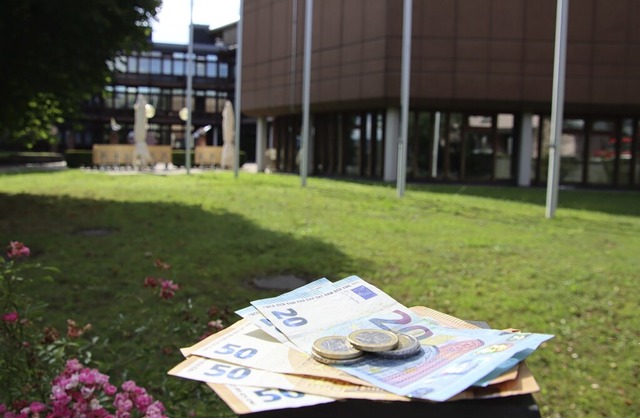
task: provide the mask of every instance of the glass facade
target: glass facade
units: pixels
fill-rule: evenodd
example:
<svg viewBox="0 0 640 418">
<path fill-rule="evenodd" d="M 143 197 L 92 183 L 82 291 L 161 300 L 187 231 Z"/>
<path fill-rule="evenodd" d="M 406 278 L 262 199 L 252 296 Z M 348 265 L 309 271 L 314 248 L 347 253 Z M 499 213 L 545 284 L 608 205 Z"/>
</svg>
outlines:
<svg viewBox="0 0 640 418">
<path fill-rule="evenodd" d="M 135 52 L 115 59 L 107 65 L 113 72 L 112 81 L 105 89 L 101 97 L 97 97 L 86 103 L 79 118 L 61 129 L 65 147 L 90 148 L 95 143 L 131 143 L 134 118 L 133 107 L 139 94 L 144 95 L 147 102 L 155 108 L 155 114 L 149 121 L 149 139 L 152 143 L 184 147 L 185 123 L 180 117 L 179 112 L 187 106 L 187 76 L 189 60 L 187 45 L 176 45 L 154 44 L 149 51 Z M 234 71 L 235 65 L 235 49 L 210 39 L 214 36 L 207 27 L 199 28 L 195 26 L 201 40 L 204 35 L 207 43 L 194 43 L 193 65 L 192 124 L 194 130 L 207 125 L 213 125 L 206 135 L 206 143 L 210 145 L 221 145 L 222 110 L 226 100 L 234 101 L 235 83 Z M 112 128 L 112 119 L 121 127 L 116 132 Z"/>
<path fill-rule="evenodd" d="M 411 181 L 458 182 L 516 184 L 521 156 L 523 145 L 520 131 L 523 116 L 517 113 L 447 112 L 411 110 L 408 115 L 407 178 Z M 639 137 L 640 120 L 632 118 L 600 118 L 571 116 L 564 119 L 560 158 L 560 184 L 582 186 L 632 188 L 640 187 Z M 385 155 L 385 111 L 371 111 L 321 113 L 313 115 L 313 131 L 312 174 L 383 180 Z M 274 146 L 277 150 L 277 169 L 286 172 L 299 172 L 299 159 L 301 119 L 297 114 L 274 119 Z M 550 119 L 548 115 L 534 114 L 531 118 L 531 151 L 526 158 L 531 158 L 530 185 L 546 186 L 550 136 Z"/>
</svg>

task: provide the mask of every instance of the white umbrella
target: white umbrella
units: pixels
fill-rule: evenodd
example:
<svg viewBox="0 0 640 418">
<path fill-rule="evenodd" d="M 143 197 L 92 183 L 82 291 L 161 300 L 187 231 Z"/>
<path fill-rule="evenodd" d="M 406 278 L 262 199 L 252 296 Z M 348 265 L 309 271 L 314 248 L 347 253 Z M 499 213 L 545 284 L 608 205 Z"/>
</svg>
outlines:
<svg viewBox="0 0 640 418">
<path fill-rule="evenodd" d="M 223 139 L 222 160 L 221 164 L 223 168 L 229 168 L 234 166 L 235 144 L 234 146 L 235 134 L 235 117 L 232 103 L 228 99 L 225 103 L 222 113 L 222 129 Z"/>
<path fill-rule="evenodd" d="M 134 161 L 141 167 L 148 165 L 151 161 L 151 156 L 146 142 L 147 130 L 147 116 L 146 111 L 147 103 L 145 98 L 142 94 L 138 94 L 136 102 L 134 105 L 134 136 L 135 146 Z"/>
</svg>

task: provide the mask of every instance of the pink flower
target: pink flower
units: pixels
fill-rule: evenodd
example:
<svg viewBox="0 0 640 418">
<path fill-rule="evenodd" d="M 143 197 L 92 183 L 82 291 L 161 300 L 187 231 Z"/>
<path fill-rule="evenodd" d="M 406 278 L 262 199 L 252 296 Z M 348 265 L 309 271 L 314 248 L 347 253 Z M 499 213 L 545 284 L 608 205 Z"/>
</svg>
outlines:
<svg viewBox="0 0 640 418">
<path fill-rule="evenodd" d="M 173 281 L 169 280 L 162 280 L 161 283 L 160 297 L 164 299 L 168 299 L 174 296 L 175 292 L 179 289 L 178 285 L 173 283 Z"/>
<path fill-rule="evenodd" d="M 66 369 L 65 371 L 71 372 L 75 372 L 79 371 L 83 369 L 83 365 L 76 359 L 71 359 L 66 362 Z"/>
<path fill-rule="evenodd" d="M 150 276 L 147 276 L 144 280 L 144 287 L 149 287 L 154 288 L 158 286 L 158 279 L 155 278 Z"/>
<path fill-rule="evenodd" d="M 38 413 L 44 411 L 46 407 L 47 406 L 42 403 L 38 402 L 32 402 L 29 407 L 30 411 L 33 413 Z"/>
<path fill-rule="evenodd" d="M 164 414 L 165 408 L 159 401 L 155 401 L 147 392 L 145 388 L 137 386 L 135 382 L 130 380 L 122 384 L 122 391 L 118 393 L 118 388 L 109 383 L 109 376 L 101 373 L 96 369 L 85 368 L 77 359 L 68 360 L 65 369 L 52 381 L 50 400 L 48 405 L 38 402 L 19 401 L 14 403 L 11 410 L 4 404 L 0 404 L 0 417 L 7 418 L 35 418 L 39 417 L 58 418 L 82 417 L 89 418 L 128 418 L 144 416 L 146 418 L 167 418 Z M 101 402 L 110 402 L 110 406 L 105 407 Z M 112 413 L 108 408 L 114 409 Z"/>
<path fill-rule="evenodd" d="M 19 319 L 19 315 L 17 311 L 11 311 L 13 312 L 9 312 L 2 315 L 2 319 L 4 322 L 11 323 L 16 323 Z"/>
<path fill-rule="evenodd" d="M 155 266 L 159 269 L 162 270 L 166 270 L 170 269 L 171 266 L 167 263 L 157 258 L 154 262 Z"/>
<path fill-rule="evenodd" d="M 215 320 L 209 321 L 207 325 L 215 332 L 219 331 L 225 328 L 225 327 L 221 319 L 219 319 Z"/>
<path fill-rule="evenodd" d="M 117 409 L 117 412 L 127 412 L 131 411 L 133 407 L 133 403 L 128 397 L 126 394 L 118 393 L 115 397 L 113 404 Z"/>
<path fill-rule="evenodd" d="M 107 383 L 105 383 L 103 387 L 103 389 L 106 395 L 109 396 L 114 396 L 117 391 L 117 387 L 111 384 Z"/>
<path fill-rule="evenodd" d="M 165 410 L 163 404 L 158 401 L 154 401 L 146 410 L 146 414 L 145 416 L 149 418 L 165 418 L 165 414 L 164 416 L 163 413 Z"/>
<path fill-rule="evenodd" d="M 131 392 L 135 392 L 138 388 L 135 382 L 131 380 L 127 381 L 122 384 L 122 388 L 124 391 Z"/>
<path fill-rule="evenodd" d="M 16 241 L 11 241 L 7 249 L 7 256 L 10 258 L 17 258 L 26 257 L 30 255 L 30 249 L 20 242 Z"/>
</svg>

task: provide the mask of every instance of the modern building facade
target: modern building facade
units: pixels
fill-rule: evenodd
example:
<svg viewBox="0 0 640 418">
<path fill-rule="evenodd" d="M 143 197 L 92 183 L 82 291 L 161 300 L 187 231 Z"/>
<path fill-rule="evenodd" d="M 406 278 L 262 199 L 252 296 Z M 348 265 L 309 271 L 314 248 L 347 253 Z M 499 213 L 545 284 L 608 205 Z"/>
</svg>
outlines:
<svg viewBox="0 0 640 418">
<path fill-rule="evenodd" d="M 65 146 L 75 148 L 91 148 L 92 144 L 133 142 L 134 104 L 138 94 L 143 94 L 149 104 L 155 108 L 155 114 L 149 120 L 147 143 L 166 145 L 184 149 L 186 124 L 180 114 L 181 110 L 187 107 L 187 91 L 188 45 L 152 43 L 148 51 L 136 52 L 119 58 L 112 63 L 114 74 L 111 84 L 106 87 L 106 94 L 84 104 L 81 114 L 73 123 L 63 127 L 61 133 L 65 138 Z M 208 26 L 194 25 L 194 63 L 192 104 L 192 124 L 194 131 L 211 124 L 209 130 L 196 139 L 209 145 L 222 145 L 222 111 L 226 100 L 235 101 L 236 24 L 210 30 Z M 255 137 L 255 121 L 251 121 L 242 129 L 243 143 L 251 159 L 255 148 L 251 140 Z"/>
<path fill-rule="evenodd" d="M 409 181 L 470 182 L 499 183 L 525 186 L 546 184 L 553 72 L 556 0 L 413 0 L 409 127 L 407 171 Z M 309 151 L 309 174 L 395 181 L 400 117 L 401 44 L 403 0 L 323 0 L 314 2 L 312 39 L 310 106 L 313 126 Z M 561 151 L 560 184 L 612 188 L 640 188 L 640 2 L 633 0 L 572 0 L 569 10 L 563 137 Z M 242 112 L 257 119 L 257 163 L 262 168 L 265 147 L 275 149 L 277 170 L 299 173 L 305 0 L 243 0 Z"/>
</svg>

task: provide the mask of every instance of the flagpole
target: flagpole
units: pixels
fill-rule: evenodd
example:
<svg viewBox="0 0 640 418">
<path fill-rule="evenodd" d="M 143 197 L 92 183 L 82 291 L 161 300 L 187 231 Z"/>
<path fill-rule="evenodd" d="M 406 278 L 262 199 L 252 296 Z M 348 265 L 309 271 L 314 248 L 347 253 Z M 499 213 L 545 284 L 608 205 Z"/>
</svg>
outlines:
<svg viewBox="0 0 640 418">
<path fill-rule="evenodd" d="M 237 31 L 236 65 L 235 96 L 235 111 L 236 115 L 235 120 L 235 128 L 234 143 L 235 147 L 234 158 L 234 178 L 238 178 L 240 154 L 240 146 L 241 114 L 241 93 L 242 71 L 242 59 L 243 27 L 243 0 L 240 0 L 240 18 L 238 22 Z"/>
<path fill-rule="evenodd" d="M 185 130 L 185 162 L 187 174 L 190 174 L 191 162 L 191 139 L 192 123 L 192 97 L 193 93 L 192 89 L 193 75 L 193 0 L 191 0 L 190 5 L 189 41 L 187 59 L 187 108 L 188 112 Z"/>
<path fill-rule="evenodd" d="M 412 29 L 412 0 L 404 0 L 403 19 L 402 54 L 401 94 L 401 130 L 398 145 L 397 185 L 397 196 L 401 198 L 404 194 L 406 182 L 407 149 L 408 129 L 409 92 L 410 78 L 411 41 Z"/>
<path fill-rule="evenodd" d="M 310 77 L 311 55 L 312 26 L 313 16 L 313 0 L 306 0 L 305 21 L 304 56 L 303 68 L 304 72 L 303 77 L 303 113 L 302 140 L 300 158 L 300 165 L 301 187 L 306 186 L 306 182 L 308 169 L 308 165 L 310 124 Z"/>
<path fill-rule="evenodd" d="M 546 207 L 545 217 L 549 219 L 554 217 L 558 198 L 558 190 L 561 158 L 561 150 L 564 103 L 565 70 L 566 62 L 566 47 L 568 11 L 569 0 L 557 0 L 555 44 L 552 101 L 551 126 L 551 133 L 549 149 L 549 160 L 547 186 Z"/>
</svg>

